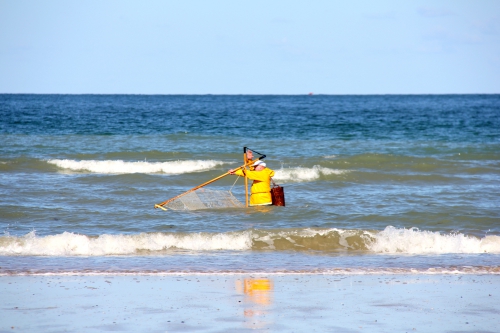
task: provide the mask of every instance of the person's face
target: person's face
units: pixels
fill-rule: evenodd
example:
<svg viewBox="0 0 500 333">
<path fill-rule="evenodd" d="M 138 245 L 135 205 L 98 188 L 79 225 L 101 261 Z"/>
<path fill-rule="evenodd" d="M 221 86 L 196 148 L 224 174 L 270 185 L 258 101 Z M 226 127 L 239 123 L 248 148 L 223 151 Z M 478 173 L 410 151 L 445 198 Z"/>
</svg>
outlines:
<svg viewBox="0 0 500 333">
<path fill-rule="evenodd" d="M 257 171 L 260 171 L 264 169 L 265 169 L 265 167 L 261 165 L 259 165 L 255 167 L 256 172 Z"/>
</svg>

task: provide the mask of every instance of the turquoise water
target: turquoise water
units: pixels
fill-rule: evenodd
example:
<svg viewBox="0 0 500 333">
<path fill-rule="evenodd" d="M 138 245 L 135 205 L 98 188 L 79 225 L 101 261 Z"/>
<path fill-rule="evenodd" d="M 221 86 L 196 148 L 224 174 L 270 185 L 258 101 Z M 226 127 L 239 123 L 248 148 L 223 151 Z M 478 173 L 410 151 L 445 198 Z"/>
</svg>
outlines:
<svg viewBox="0 0 500 333">
<path fill-rule="evenodd" d="M 92 273 L 193 272 L 499 272 L 500 242 L 500 95 L 270 96 L 16 95 L 0 95 L 0 227 L 0 274 Z M 275 181 L 285 188 L 287 207 L 213 209 L 192 211 L 163 211 L 153 208 L 155 204 L 164 201 L 241 165 L 244 145 L 265 154 L 268 166 L 276 171 Z M 243 181 L 231 176 L 209 185 L 210 189 L 229 190 L 244 203 Z"/>
</svg>

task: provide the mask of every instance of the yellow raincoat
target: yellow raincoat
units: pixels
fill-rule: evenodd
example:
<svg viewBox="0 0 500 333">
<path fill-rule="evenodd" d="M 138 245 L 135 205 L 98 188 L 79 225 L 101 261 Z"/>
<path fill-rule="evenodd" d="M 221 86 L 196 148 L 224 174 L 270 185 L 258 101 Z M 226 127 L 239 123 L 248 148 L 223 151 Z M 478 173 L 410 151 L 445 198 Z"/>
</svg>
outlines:
<svg viewBox="0 0 500 333">
<path fill-rule="evenodd" d="M 252 183 L 251 189 L 250 206 L 267 205 L 272 205 L 272 199 L 270 191 L 270 187 L 271 177 L 273 177 L 275 173 L 274 171 L 266 167 L 265 169 L 259 171 L 241 170 L 236 170 L 235 175 L 244 176 L 246 175 L 249 179 L 253 180 L 253 185 Z"/>
</svg>

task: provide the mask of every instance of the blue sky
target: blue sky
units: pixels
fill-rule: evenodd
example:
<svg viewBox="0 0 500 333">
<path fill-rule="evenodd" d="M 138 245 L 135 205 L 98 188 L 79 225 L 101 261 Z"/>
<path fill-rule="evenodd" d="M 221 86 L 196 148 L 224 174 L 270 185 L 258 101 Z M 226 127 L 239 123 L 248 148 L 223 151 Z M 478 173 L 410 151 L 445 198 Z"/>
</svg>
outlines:
<svg viewBox="0 0 500 333">
<path fill-rule="evenodd" d="M 500 93 L 500 0 L 458 1 L 292 1 L 216 1 L 114 1 L 108 0 L 56 1 L 0 0 L 0 93 L 195 94 L 369 94 Z"/>
</svg>

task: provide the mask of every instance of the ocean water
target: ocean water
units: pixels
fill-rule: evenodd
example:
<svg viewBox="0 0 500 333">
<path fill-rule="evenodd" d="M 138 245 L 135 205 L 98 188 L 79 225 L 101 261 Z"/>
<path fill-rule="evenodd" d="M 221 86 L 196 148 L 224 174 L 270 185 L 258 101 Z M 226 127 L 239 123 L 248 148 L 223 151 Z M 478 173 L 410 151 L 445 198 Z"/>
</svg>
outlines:
<svg viewBox="0 0 500 333">
<path fill-rule="evenodd" d="M 500 95 L 274 96 L 171 95 L 159 96 L 126 95 L 9 95 L 0 95 L 0 275 L 51 274 L 294 273 L 342 274 L 403 273 L 453 273 L 500 274 Z M 275 181 L 285 188 L 286 207 L 234 208 L 179 211 L 153 209 L 156 205 L 241 165 L 245 146 L 267 155 L 266 164 L 276 172 Z M 228 176 L 206 187 L 211 189 L 229 190 L 244 203 L 244 182 L 234 176 Z"/>
</svg>

